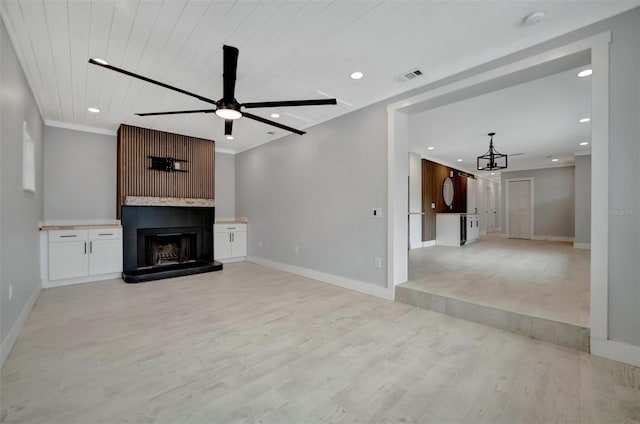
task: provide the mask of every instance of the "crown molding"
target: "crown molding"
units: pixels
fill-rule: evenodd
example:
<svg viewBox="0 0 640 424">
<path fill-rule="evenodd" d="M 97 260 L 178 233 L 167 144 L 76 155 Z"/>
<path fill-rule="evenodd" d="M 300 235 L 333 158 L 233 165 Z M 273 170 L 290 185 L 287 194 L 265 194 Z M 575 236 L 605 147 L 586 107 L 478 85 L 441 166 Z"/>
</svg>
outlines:
<svg viewBox="0 0 640 424">
<path fill-rule="evenodd" d="M 99 134 L 113 136 L 117 135 L 116 131 L 100 128 L 82 125 L 52 120 L 45 120 L 45 125 L 47 126 L 67 129 L 79 131 Z"/>
</svg>

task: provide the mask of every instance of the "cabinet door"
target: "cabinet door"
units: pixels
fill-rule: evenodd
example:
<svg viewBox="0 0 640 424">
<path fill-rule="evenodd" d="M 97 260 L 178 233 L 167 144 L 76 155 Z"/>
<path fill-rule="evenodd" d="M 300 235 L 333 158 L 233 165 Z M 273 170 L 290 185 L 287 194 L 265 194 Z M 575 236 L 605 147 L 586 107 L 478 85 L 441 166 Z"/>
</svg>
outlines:
<svg viewBox="0 0 640 424">
<path fill-rule="evenodd" d="M 227 232 L 215 232 L 214 235 L 214 259 L 223 259 L 232 257 L 231 246 L 231 233 Z"/>
<path fill-rule="evenodd" d="M 55 280 L 80 277 L 88 275 L 88 258 L 87 243 L 83 241 L 75 241 L 71 242 L 49 243 L 49 280 Z"/>
<path fill-rule="evenodd" d="M 232 257 L 241 257 L 247 255 L 247 232 L 234 232 L 232 238 L 232 246 L 231 250 Z"/>
<path fill-rule="evenodd" d="M 90 275 L 95 275 L 122 272 L 122 241 L 118 239 L 113 239 L 111 240 L 98 240 L 90 241 L 89 268 Z"/>
</svg>

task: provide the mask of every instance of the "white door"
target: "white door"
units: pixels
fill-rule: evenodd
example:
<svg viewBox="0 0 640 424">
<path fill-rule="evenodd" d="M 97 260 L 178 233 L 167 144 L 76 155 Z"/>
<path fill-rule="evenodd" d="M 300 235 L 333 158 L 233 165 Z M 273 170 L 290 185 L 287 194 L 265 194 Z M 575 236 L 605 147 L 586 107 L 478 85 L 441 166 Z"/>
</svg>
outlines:
<svg viewBox="0 0 640 424">
<path fill-rule="evenodd" d="M 509 212 L 508 216 L 509 222 L 509 238 L 531 239 L 530 219 L 531 215 L 531 201 L 530 203 L 531 188 L 529 179 L 520 181 L 509 181 L 508 185 L 509 205 L 508 203 Z"/>
<path fill-rule="evenodd" d="M 231 253 L 232 257 L 241 257 L 247 255 L 247 232 L 232 232 L 232 242 Z"/>
<path fill-rule="evenodd" d="M 49 280 L 55 280 L 80 277 L 88 275 L 88 253 L 87 248 L 88 242 L 80 241 L 71 242 L 49 243 Z"/>
<path fill-rule="evenodd" d="M 95 275 L 122 272 L 122 247 L 121 240 L 117 239 L 113 239 L 111 240 L 96 240 L 88 242 L 90 246 L 89 263 L 89 271 L 90 275 Z"/>
<path fill-rule="evenodd" d="M 487 187 L 485 194 L 485 215 L 486 231 L 487 233 L 494 232 L 496 223 L 495 222 L 496 211 L 495 206 L 495 194 L 492 187 Z"/>
<path fill-rule="evenodd" d="M 214 235 L 214 259 L 223 259 L 232 257 L 231 246 L 231 232 L 215 232 Z"/>
</svg>

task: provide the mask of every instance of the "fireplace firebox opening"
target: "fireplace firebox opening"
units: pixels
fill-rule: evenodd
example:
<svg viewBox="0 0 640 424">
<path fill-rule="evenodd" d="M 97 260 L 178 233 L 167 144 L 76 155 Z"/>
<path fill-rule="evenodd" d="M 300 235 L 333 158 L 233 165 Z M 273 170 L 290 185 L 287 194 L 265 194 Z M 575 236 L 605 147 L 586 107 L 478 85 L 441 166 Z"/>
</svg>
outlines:
<svg viewBox="0 0 640 424">
<path fill-rule="evenodd" d="M 145 261 L 144 266 L 161 266 L 172 265 L 195 261 L 197 258 L 197 233 L 174 233 L 168 234 L 145 235 Z"/>
</svg>

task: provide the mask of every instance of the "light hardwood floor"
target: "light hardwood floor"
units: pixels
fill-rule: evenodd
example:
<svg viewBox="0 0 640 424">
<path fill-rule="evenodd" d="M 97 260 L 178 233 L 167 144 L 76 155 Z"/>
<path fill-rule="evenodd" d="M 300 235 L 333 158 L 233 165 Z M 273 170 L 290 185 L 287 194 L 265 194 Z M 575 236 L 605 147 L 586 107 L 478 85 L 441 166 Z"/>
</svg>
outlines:
<svg viewBox="0 0 640 424">
<path fill-rule="evenodd" d="M 508 239 L 493 234 L 482 236 L 479 242 L 461 248 L 436 246 L 411 250 L 409 257 L 409 282 L 407 286 L 439 295 L 527 315 L 589 327 L 590 271 L 590 254 L 588 250 L 576 249 L 569 243 Z"/>
<path fill-rule="evenodd" d="M 250 263 L 227 264 L 221 272 L 132 285 L 111 281 L 48 289 L 43 291 L 0 375 L 2 421 L 83 423 L 104 422 L 262 422 L 266 423 L 365 422 L 631 422 L 640 420 L 640 369 L 593 357 L 581 352 L 538 341 L 403 304 L 386 301 Z"/>
</svg>

